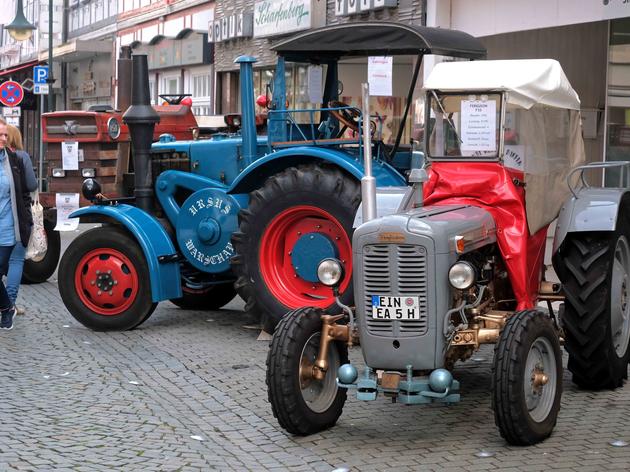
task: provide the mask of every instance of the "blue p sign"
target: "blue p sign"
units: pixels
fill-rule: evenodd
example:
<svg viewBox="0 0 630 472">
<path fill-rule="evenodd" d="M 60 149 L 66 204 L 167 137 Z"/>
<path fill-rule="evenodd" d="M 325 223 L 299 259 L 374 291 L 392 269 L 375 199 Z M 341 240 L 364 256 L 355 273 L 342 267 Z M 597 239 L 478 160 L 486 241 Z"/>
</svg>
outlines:
<svg viewBox="0 0 630 472">
<path fill-rule="evenodd" d="M 48 66 L 35 66 L 33 69 L 34 79 L 34 83 L 37 84 L 45 84 L 48 77 Z"/>
</svg>

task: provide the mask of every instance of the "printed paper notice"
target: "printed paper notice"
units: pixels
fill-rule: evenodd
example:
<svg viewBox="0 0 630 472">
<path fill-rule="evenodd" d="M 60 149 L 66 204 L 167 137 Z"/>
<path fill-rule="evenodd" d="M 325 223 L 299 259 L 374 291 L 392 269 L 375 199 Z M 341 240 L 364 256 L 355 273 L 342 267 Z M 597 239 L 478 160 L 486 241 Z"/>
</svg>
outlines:
<svg viewBox="0 0 630 472">
<path fill-rule="evenodd" d="M 369 92 L 371 96 L 392 96 L 392 68 L 393 62 L 392 57 L 368 57 L 368 74 Z"/>
<path fill-rule="evenodd" d="M 79 209 L 79 193 L 56 193 L 57 224 L 54 229 L 58 231 L 72 231 L 78 228 L 80 218 L 69 218 L 69 215 L 73 212 Z"/>
<path fill-rule="evenodd" d="M 322 66 L 312 65 L 308 67 L 308 90 L 309 102 L 317 104 L 321 104 L 323 100 L 322 79 L 323 74 L 323 70 Z"/>
<path fill-rule="evenodd" d="M 496 102 L 492 100 L 463 100 L 461 103 L 461 150 L 463 155 L 486 155 L 497 151 L 496 109 Z"/>
<path fill-rule="evenodd" d="M 78 164 L 79 160 L 78 146 L 78 142 L 74 141 L 63 141 L 61 147 L 62 145 L 62 168 L 65 170 L 78 170 L 79 168 Z"/>
</svg>

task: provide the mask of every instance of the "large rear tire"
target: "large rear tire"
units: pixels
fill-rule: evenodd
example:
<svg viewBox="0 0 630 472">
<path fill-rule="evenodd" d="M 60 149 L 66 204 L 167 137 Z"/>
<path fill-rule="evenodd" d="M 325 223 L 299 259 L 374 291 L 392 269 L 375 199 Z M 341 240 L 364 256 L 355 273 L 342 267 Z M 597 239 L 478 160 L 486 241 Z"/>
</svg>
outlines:
<svg viewBox="0 0 630 472">
<path fill-rule="evenodd" d="M 231 301 L 236 295 L 236 291 L 233 286 L 233 282 L 217 284 L 202 290 L 194 291 L 189 289 L 183 288 L 183 296 L 179 298 L 169 300 L 174 304 L 179 307 L 186 310 L 218 310 Z"/>
<path fill-rule="evenodd" d="M 278 325 L 273 337 L 267 359 L 267 369 L 266 382 L 268 389 L 268 398 L 275 416 L 282 427 L 290 433 L 298 435 L 309 435 L 332 427 L 340 416 L 347 397 L 346 389 L 338 387 L 335 379 L 339 367 L 348 362 L 347 346 L 343 343 L 337 342 L 330 343 L 328 353 L 328 369 L 323 380 L 316 380 L 309 375 L 319 350 L 323 310 L 311 307 L 305 307 L 287 313 Z"/>
<path fill-rule="evenodd" d="M 562 388 L 562 369 L 561 352 L 558 337 L 553 324 L 547 316 L 535 310 L 529 310 L 516 313 L 509 318 L 495 347 L 492 374 L 492 404 L 495 415 L 495 422 L 501 434 L 511 445 L 529 445 L 537 443 L 548 437 L 554 429 L 560 407 Z"/>
<path fill-rule="evenodd" d="M 65 252 L 60 262 L 58 284 L 61 297 L 66 307 L 75 319 L 87 327 L 97 331 L 116 331 L 133 329 L 148 319 L 157 304 L 152 301 L 148 267 L 142 251 L 135 240 L 125 230 L 112 226 L 105 226 L 87 231 L 75 239 Z"/>
<path fill-rule="evenodd" d="M 572 373 L 574 383 L 583 388 L 592 389 L 613 389 L 622 385 L 628 374 L 630 327 L 630 236 L 628 221 L 624 218 L 620 218 L 617 231 L 610 233 L 575 233 L 568 236 L 553 261 L 562 282 L 566 299 L 562 322 L 565 335 L 565 347 L 569 355 L 568 368 Z"/>
<path fill-rule="evenodd" d="M 237 277 L 235 288 L 246 303 L 245 309 L 250 315 L 262 317 L 265 330 L 271 333 L 283 314 L 302 306 L 313 306 L 327 310 L 335 304 L 331 289 L 316 281 L 305 279 L 292 263 L 292 252 L 307 235 L 325 236 L 335 248 L 344 265 L 347 275 L 340 288 L 342 301 L 346 304 L 352 304 L 352 260 L 351 237 L 354 218 L 361 198 L 359 183 L 336 167 L 311 164 L 285 170 L 269 178 L 261 188 L 251 193 L 249 207 L 239 213 L 240 229 L 232 236 L 236 254 L 230 262 Z"/>
<path fill-rule="evenodd" d="M 24 284 L 36 284 L 43 283 L 51 277 L 56 269 L 59 262 L 61 245 L 60 237 L 60 233 L 54 230 L 55 222 L 49 219 L 44 219 L 44 227 L 47 238 L 47 250 L 43 258 L 36 261 L 32 260 L 25 260 L 24 265 L 21 282 Z"/>
</svg>

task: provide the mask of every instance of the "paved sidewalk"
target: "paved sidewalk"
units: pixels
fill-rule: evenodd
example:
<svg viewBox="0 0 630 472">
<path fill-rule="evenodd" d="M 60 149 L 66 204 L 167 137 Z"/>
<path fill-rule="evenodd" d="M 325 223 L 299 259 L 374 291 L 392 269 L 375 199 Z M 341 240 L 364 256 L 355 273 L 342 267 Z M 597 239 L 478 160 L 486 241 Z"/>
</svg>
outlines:
<svg viewBox="0 0 630 472">
<path fill-rule="evenodd" d="M 462 386 L 462 402 L 454 406 L 405 407 L 382 400 L 366 403 L 350 398 L 336 428 L 305 438 L 286 435 L 271 414 L 264 381 L 267 343 L 255 340 L 259 332 L 243 328 L 245 320 L 238 301 L 229 306 L 234 309 L 208 313 L 184 311 L 164 302 L 140 329 L 123 333 L 93 333 L 74 321 L 63 307 L 55 283 L 24 287 L 20 293 L 28 314 L 18 317 L 13 331 L 0 333 L 0 394 L 0 471 L 11 470 L 136 470 L 140 471 L 259 470 L 331 471 L 337 467 L 358 471 L 380 470 L 461 471 L 496 470 L 507 471 L 573 470 L 586 471 L 630 471 L 630 448 L 608 445 L 615 438 L 630 442 L 630 384 L 613 392 L 587 392 L 576 389 L 565 374 L 562 408 L 554 435 L 539 446 L 524 448 L 508 447 L 495 429 L 489 394 L 491 350 L 488 346 L 454 371 Z M 492 457 L 482 458 L 475 456 L 482 450 L 494 453 Z M 358 362 L 361 353 L 357 350 L 351 354 Z"/>
</svg>

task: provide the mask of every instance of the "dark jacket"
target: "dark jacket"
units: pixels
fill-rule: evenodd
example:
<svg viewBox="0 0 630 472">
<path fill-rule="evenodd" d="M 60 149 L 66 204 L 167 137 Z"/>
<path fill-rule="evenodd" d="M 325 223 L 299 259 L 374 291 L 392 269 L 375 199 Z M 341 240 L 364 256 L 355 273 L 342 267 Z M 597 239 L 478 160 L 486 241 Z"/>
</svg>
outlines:
<svg viewBox="0 0 630 472">
<path fill-rule="evenodd" d="M 5 147 L 11 168 L 16 196 L 16 203 L 19 227 L 20 239 L 25 247 L 28 243 L 33 223 L 31 208 L 31 200 L 26 179 L 24 164 L 22 159 L 16 155 L 16 153 Z"/>
</svg>

